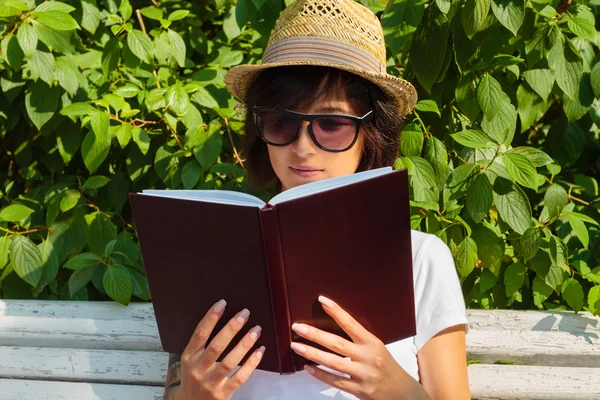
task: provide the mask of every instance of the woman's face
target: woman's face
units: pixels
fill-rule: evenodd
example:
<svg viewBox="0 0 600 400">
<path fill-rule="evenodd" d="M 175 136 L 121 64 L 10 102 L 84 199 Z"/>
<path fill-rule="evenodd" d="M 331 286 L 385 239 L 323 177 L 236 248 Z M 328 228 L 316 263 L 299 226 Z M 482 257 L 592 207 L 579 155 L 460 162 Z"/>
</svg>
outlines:
<svg viewBox="0 0 600 400">
<path fill-rule="evenodd" d="M 363 135 L 361 131 L 353 147 L 346 151 L 335 153 L 322 150 L 313 142 L 307 130 L 308 122 L 303 121 L 299 137 L 295 142 L 283 147 L 267 145 L 271 164 L 277 176 L 281 182 L 283 191 L 307 183 L 354 173 L 358 168 L 363 150 Z M 355 115 L 349 102 L 332 94 L 326 99 L 315 102 L 309 108 L 301 110 L 290 110 L 305 113 L 323 113 Z"/>
</svg>

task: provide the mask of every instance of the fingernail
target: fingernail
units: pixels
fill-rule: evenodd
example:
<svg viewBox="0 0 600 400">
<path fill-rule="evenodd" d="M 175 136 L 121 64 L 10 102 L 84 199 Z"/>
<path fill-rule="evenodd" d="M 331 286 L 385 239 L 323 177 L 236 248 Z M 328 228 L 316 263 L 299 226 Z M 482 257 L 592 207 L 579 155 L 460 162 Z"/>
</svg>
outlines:
<svg viewBox="0 0 600 400">
<path fill-rule="evenodd" d="M 315 371 L 316 372 L 314 367 L 305 365 L 304 368 L 309 374 L 314 375 L 315 375 Z"/>
<path fill-rule="evenodd" d="M 217 313 L 217 314 L 221 312 L 225 308 L 227 303 L 226 302 L 225 300 L 221 299 L 220 301 L 216 303 L 216 304 L 213 308 L 213 312 Z"/>
<path fill-rule="evenodd" d="M 308 334 L 309 330 L 306 326 L 302 324 L 294 323 L 292 326 L 292 330 L 302 335 Z"/>
<path fill-rule="evenodd" d="M 255 358 L 256 357 L 259 359 L 261 359 L 265 351 L 265 346 L 261 346 L 255 354 Z"/>
<path fill-rule="evenodd" d="M 250 339 L 255 340 L 258 336 L 260 333 L 262 329 L 262 328 L 258 325 L 251 329 L 251 330 L 249 335 Z"/>
<path fill-rule="evenodd" d="M 243 309 L 238 315 L 236 318 L 237 321 L 242 324 L 246 322 L 250 314 L 249 310 L 247 309 Z"/>
<path fill-rule="evenodd" d="M 295 351 L 299 353 L 305 353 L 306 351 L 306 347 L 298 343 L 292 342 L 291 344 L 291 348 Z"/>
<path fill-rule="evenodd" d="M 323 296 L 319 296 L 318 299 L 319 302 L 325 306 L 330 308 L 334 307 L 335 303 L 331 300 Z"/>
</svg>

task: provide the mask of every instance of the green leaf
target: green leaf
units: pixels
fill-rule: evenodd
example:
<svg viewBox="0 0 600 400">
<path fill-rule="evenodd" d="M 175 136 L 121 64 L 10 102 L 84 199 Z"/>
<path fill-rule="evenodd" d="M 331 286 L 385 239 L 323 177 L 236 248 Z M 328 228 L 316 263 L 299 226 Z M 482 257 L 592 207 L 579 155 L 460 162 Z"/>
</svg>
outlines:
<svg viewBox="0 0 600 400">
<path fill-rule="evenodd" d="M 75 10 L 75 8 L 69 5 L 62 2 L 50 0 L 43 2 L 38 6 L 35 9 L 36 12 L 47 11 L 58 11 L 64 13 L 69 13 Z"/>
<path fill-rule="evenodd" d="M 537 173 L 533 164 L 524 156 L 520 154 L 511 152 L 506 152 L 504 155 L 504 163 L 506 168 L 513 179 L 519 184 L 537 191 L 537 178 L 536 180 Z"/>
<path fill-rule="evenodd" d="M 191 159 L 183 166 L 181 174 L 181 178 L 184 189 L 190 189 L 194 187 L 198 182 L 201 176 L 202 171 L 202 167 L 196 159 Z"/>
<path fill-rule="evenodd" d="M 566 271 L 569 271 L 568 261 L 568 250 L 563 240 L 556 236 L 551 236 L 550 241 L 550 257 L 553 263 L 558 267 Z M 562 273 L 561 278 L 560 283 L 562 283 Z"/>
<path fill-rule="evenodd" d="M 424 159 L 420 157 L 414 156 L 412 157 L 407 157 L 413 164 L 415 168 L 412 176 L 413 180 L 425 188 L 430 188 L 435 186 L 436 182 L 435 177 L 435 173 L 432 166 Z"/>
<path fill-rule="evenodd" d="M 400 147 L 402 155 L 407 156 L 420 156 L 423 147 L 424 137 L 420 127 L 416 123 L 411 123 L 406 125 L 402 130 L 400 137 Z"/>
<path fill-rule="evenodd" d="M 458 105 L 460 109 L 470 121 L 475 121 L 481 110 L 477 98 L 477 93 L 475 85 L 470 76 L 466 73 L 459 81 L 455 90 L 455 94 Z"/>
<path fill-rule="evenodd" d="M 425 112 L 431 112 L 435 113 L 439 116 L 441 117 L 440 111 L 439 111 L 437 103 L 433 100 L 421 100 L 414 106 L 415 110 Z"/>
<path fill-rule="evenodd" d="M 588 305 L 590 312 L 596 315 L 600 314 L 600 285 L 599 285 L 592 287 L 588 293 Z"/>
<path fill-rule="evenodd" d="M 82 144 L 81 153 L 86 167 L 91 174 L 95 172 L 100 166 L 108 155 L 110 148 L 110 137 L 108 131 L 108 118 L 104 112 L 99 111 L 92 115 L 92 126 L 97 128 L 87 133 Z"/>
<path fill-rule="evenodd" d="M 113 299 L 123 305 L 128 305 L 131 297 L 133 288 L 131 275 L 124 266 L 117 265 L 109 266 L 104 274 L 103 283 L 107 294 Z"/>
<path fill-rule="evenodd" d="M 101 213 L 98 212 L 91 214 L 90 218 L 93 218 L 89 227 L 89 251 L 96 254 L 103 257 L 106 246 L 109 242 L 117 237 L 117 231 L 116 227 L 108 217 Z"/>
<path fill-rule="evenodd" d="M 78 103 L 73 103 L 61 109 L 60 112 L 61 115 L 70 116 L 83 116 L 91 114 L 98 110 L 89 104 L 80 102 Z"/>
<path fill-rule="evenodd" d="M 594 94 L 596 98 L 600 98 L 600 62 L 593 67 L 593 68 L 590 75 L 591 83 Z"/>
<path fill-rule="evenodd" d="M 199 144 L 194 147 L 194 155 L 197 160 L 204 169 L 208 169 L 217 159 L 221 152 L 222 144 L 222 139 L 220 134 L 207 132 L 201 132 L 201 140 Z"/>
<path fill-rule="evenodd" d="M 40 11 L 42 12 L 36 10 L 31 14 L 35 17 L 36 21 L 44 25 L 49 28 L 61 31 L 74 30 L 79 28 L 79 26 L 73 17 L 66 13 L 61 11 L 56 11 L 52 10 L 48 11 Z"/>
<path fill-rule="evenodd" d="M 493 195 L 492 186 L 488 178 L 485 174 L 479 173 L 467 189 L 466 200 L 466 208 L 474 222 L 479 223 L 486 217 L 493 203 Z"/>
<path fill-rule="evenodd" d="M 553 288 L 549 287 L 545 282 L 545 281 L 538 276 L 536 276 L 533 282 L 534 300 L 534 304 L 539 307 L 540 307 L 545 300 L 553 293 Z"/>
<path fill-rule="evenodd" d="M 571 227 L 583 245 L 584 248 L 587 249 L 589 244 L 589 234 L 583 221 L 579 218 L 572 214 L 567 214 L 567 218 Z"/>
<path fill-rule="evenodd" d="M 520 262 L 517 262 L 510 265 L 506 270 L 504 275 L 504 279 L 505 291 L 507 297 L 509 297 L 516 293 L 523 285 L 527 271 L 527 269 L 524 264 Z"/>
<path fill-rule="evenodd" d="M 585 222 L 587 222 L 593 224 L 600 227 L 600 223 L 591 217 L 587 215 L 575 212 L 570 211 L 562 213 L 565 215 L 570 215 L 579 219 Z"/>
<path fill-rule="evenodd" d="M 132 137 L 132 127 L 130 123 L 123 123 L 117 128 L 116 133 L 117 139 L 122 150 L 123 149 L 124 149 L 130 141 Z"/>
<path fill-rule="evenodd" d="M 13 238 L 10 249 L 10 261 L 16 273 L 25 281 L 34 287 L 38 284 L 42 276 L 43 270 L 42 258 L 39 250 L 35 244 L 26 236 L 22 235 L 18 235 Z"/>
<path fill-rule="evenodd" d="M 123 20 L 127 21 L 131 17 L 133 10 L 129 0 L 122 0 L 120 5 L 119 7 L 119 11 L 121 14 L 123 18 Z"/>
<path fill-rule="evenodd" d="M 7 233 L 4 237 L 0 237 L 0 270 L 4 268 L 8 262 L 9 260 L 10 246 L 12 242 L 12 240 Z"/>
<path fill-rule="evenodd" d="M 498 276 L 488 269 L 483 269 L 481 273 L 481 276 L 479 281 L 480 291 L 480 292 L 484 293 L 493 288 L 498 280 Z"/>
<path fill-rule="evenodd" d="M 97 175 L 95 176 L 91 176 L 87 178 L 83 186 L 84 189 L 96 189 L 104 186 L 110 182 L 110 178 L 101 175 Z"/>
<path fill-rule="evenodd" d="M 52 85 L 54 78 L 54 56 L 50 53 L 35 50 L 28 64 L 31 68 L 44 82 L 48 83 L 48 85 Z"/>
<path fill-rule="evenodd" d="M 181 116 L 185 114 L 190 106 L 190 101 L 189 97 L 187 93 L 184 89 L 182 83 L 177 83 L 171 86 L 167 89 L 166 94 L 167 104 L 170 108 L 176 115 Z"/>
<path fill-rule="evenodd" d="M 491 143 L 493 146 L 492 139 L 488 135 L 481 131 L 477 130 L 464 130 L 450 135 L 455 141 L 464 146 L 475 149 L 488 147 Z"/>
<path fill-rule="evenodd" d="M 16 222 L 28 217 L 28 216 L 34 212 L 34 210 L 26 206 L 19 204 L 12 204 L 3 208 L 0 212 L 0 221 Z"/>
<path fill-rule="evenodd" d="M 184 19 L 190 12 L 189 10 L 177 10 L 173 12 L 168 16 L 168 20 L 173 21 Z"/>
<path fill-rule="evenodd" d="M 74 295 L 82 289 L 89 283 L 92 278 L 97 267 L 97 264 L 94 264 L 87 267 L 74 270 L 69 280 L 68 284 L 70 296 Z"/>
<path fill-rule="evenodd" d="M 457 190 L 463 190 L 465 185 L 474 174 L 479 171 L 480 167 L 479 165 L 472 163 L 463 164 L 455 168 L 452 172 L 450 180 L 447 187 Z"/>
<path fill-rule="evenodd" d="M 579 83 L 583 70 L 583 65 L 579 56 L 571 47 L 570 43 L 567 39 L 557 40 L 547 56 L 549 66 L 554 72 L 557 84 L 569 98 L 574 99 L 578 91 Z M 563 49 L 563 40 L 567 40 L 567 44 Z"/>
<path fill-rule="evenodd" d="M 225 35 L 230 42 L 239 36 L 241 32 L 241 28 L 237 22 L 236 13 L 236 6 L 230 8 L 226 14 L 223 20 L 223 31 Z"/>
<path fill-rule="evenodd" d="M 18 29 L 16 37 L 21 48 L 25 55 L 32 55 L 36 49 L 38 41 L 37 35 L 33 27 L 28 23 L 23 23 Z"/>
<path fill-rule="evenodd" d="M 470 275 L 476 266 L 478 258 L 477 251 L 478 250 L 476 242 L 472 238 L 467 236 L 463 240 L 459 246 L 456 255 L 457 266 L 460 274 L 463 279 Z"/>
<path fill-rule="evenodd" d="M 583 302 L 584 296 L 583 289 L 580 283 L 576 279 L 570 278 L 563 282 L 562 289 L 562 294 L 563 298 L 567 301 L 567 303 L 575 312 L 579 312 L 583 307 Z"/>
<path fill-rule="evenodd" d="M 524 0 L 491 0 L 491 7 L 494 14 L 500 23 L 509 30 L 516 36 L 519 29 L 523 23 L 525 12 Z"/>
<path fill-rule="evenodd" d="M 63 87 L 71 96 L 75 96 L 76 93 L 79 87 L 79 83 L 77 77 L 79 74 L 77 67 L 73 65 L 73 63 L 69 61 L 64 57 L 61 57 L 55 60 L 56 77 L 61 87 Z"/>
<path fill-rule="evenodd" d="M 393 0 L 388 2 L 386 8 L 381 17 L 381 22 L 384 34 L 385 42 L 393 54 L 404 53 L 408 51 L 412 42 L 413 35 L 420 23 L 424 14 L 425 4 L 424 0 Z"/>
<path fill-rule="evenodd" d="M 503 92 L 501 87 L 497 80 L 487 73 L 481 81 L 477 91 L 477 100 L 487 119 L 490 120 L 496 116 L 500 108 L 503 97 Z"/>
<path fill-rule="evenodd" d="M 540 230 L 536 227 L 531 227 L 526 230 L 523 234 L 520 241 L 521 247 L 522 249 L 523 261 L 526 262 L 534 257 L 537 253 L 539 249 L 541 241 L 541 234 Z"/>
<path fill-rule="evenodd" d="M 95 34 L 96 30 L 100 23 L 100 13 L 99 9 L 95 5 L 95 1 L 91 0 L 82 0 L 81 3 L 82 10 L 81 25 L 82 27 L 92 34 Z"/>
<path fill-rule="evenodd" d="M 46 282 L 53 282 L 56 278 L 59 269 L 59 265 L 58 256 L 56 251 L 51 241 L 49 240 L 44 240 L 37 245 L 38 249 L 39 249 L 42 261 L 43 273 L 41 279 Z"/>
<path fill-rule="evenodd" d="M 499 213 L 502 218 L 513 230 L 522 235 L 531 225 L 532 212 L 529 200 L 520 187 L 505 179 L 501 178 L 497 178 L 493 186 L 495 203 Z"/>
<path fill-rule="evenodd" d="M 70 189 L 65 192 L 65 193 L 60 203 L 60 208 L 62 212 L 65 212 L 71 209 L 76 206 L 81 196 L 81 194 L 78 190 L 74 189 Z"/>
<path fill-rule="evenodd" d="M 414 34 L 410 57 L 413 68 L 419 82 L 427 91 L 431 93 L 432 86 L 437 81 L 443 66 L 447 48 L 447 40 L 449 32 L 449 27 L 448 20 L 445 15 L 441 13 L 437 7 L 429 7 L 426 12 L 424 19 L 418 27 Z"/>
<path fill-rule="evenodd" d="M 544 205 L 548 210 L 550 217 L 552 217 L 559 214 L 569 201 L 567 192 L 563 187 L 558 184 L 552 184 L 547 190 L 544 197 Z"/>
<path fill-rule="evenodd" d="M 127 36 L 127 44 L 132 53 L 141 60 L 151 65 L 154 55 L 154 46 L 150 38 L 140 30 L 133 29 Z"/>
<path fill-rule="evenodd" d="M 592 13 L 591 17 L 591 21 L 585 18 L 579 17 L 579 16 L 567 19 L 567 24 L 570 31 L 583 39 L 592 41 L 596 39 L 597 33 L 594 24 L 594 17 Z"/>
<path fill-rule="evenodd" d="M 50 120 L 54 114 L 58 105 L 60 104 L 59 95 L 60 97 L 60 90 L 55 87 L 49 87 L 45 82 L 37 81 L 32 85 L 30 91 L 26 92 L 25 105 L 28 115 L 38 130 Z"/>
<path fill-rule="evenodd" d="M 192 95 L 191 100 L 200 106 L 205 107 L 210 109 L 214 109 L 219 107 L 218 103 L 206 89 L 200 86 L 197 91 Z"/>
<path fill-rule="evenodd" d="M 518 111 L 521 122 L 521 132 L 525 132 L 527 130 L 536 122 L 540 120 L 549 108 L 552 103 L 543 99 L 525 82 L 518 86 L 517 93 Z"/>
<path fill-rule="evenodd" d="M 180 67 L 184 67 L 185 62 L 186 48 L 185 43 L 181 37 L 178 33 L 172 30 L 168 30 L 168 37 L 170 41 L 171 47 L 171 53 L 176 61 Z"/>
<path fill-rule="evenodd" d="M 28 6 L 19 0 L 5 0 L 0 3 L 0 17 L 10 17 L 17 16 L 20 12 L 29 10 Z"/>
<path fill-rule="evenodd" d="M 150 145 L 150 138 L 145 130 L 139 127 L 137 127 L 132 129 L 131 134 L 134 141 L 138 146 L 143 155 L 147 155 Z"/>
<path fill-rule="evenodd" d="M 484 25 L 484 22 L 489 12 L 491 0 L 475 0 L 471 1 L 467 1 L 461 13 L 461 20 L 464 31 L 468 38 L 472 38 L 474 34 L 478 32 L 480 28 Z"/>
<path fill-rule="evenodd" d="M 446 178 L 446 174 L 448 170 L 448 155 L 447 150 L 443 143 L 438 139 L 432 136 L 428 141 L 426 146 L 425 153 L 425 158 L 432 166 L 434 170 L 437 181 L 441 181 Z"/>
<path fill-rule="evenodd" d="M 164 15 L 161 9 L 155 7 L 149 6 L 151 7 L 145 7 L 141 9 L 140 10 L 141 14 L 146 17 L 155 20 L 159 21 L 162 20 Z"/>
<path fill-rule="evenodd" d="M 580 119 L 587 114 L 594 100 L 594 95 L 590 80 L 590 76 L 586 74 L 581 78 L 579 86 L 573 99 L 567 97 L 563 98 L 563 108 L 568 119 L 569 123 L 573 123 Z"/>
<path fill-rule="evenodd" d="M 531 87 L 542 99 L 546 100 L 550 94 L 552 90 L 554 84 L 555 78 L 550 69 L 533 69 L 524 72 L 523 75 L 526 81 Z"/>
<path fill-rule="evenodd" d="M 132 98 L 136 96 L 140 91 L 140 89 L 135 85 L 131 83 L 126 83 L 126 84 L 115 89 L 113 92 L 114 95 L 123 97 L 124 98 Z"/>
<path fill-rule="evenodd" d="M 522 146 L 511 149 L 511 153 L 516 153 L 522 155 L 528 159 L 532 163 L 534 167 L 541 167 L 553 163 L 553 159 L 547 154 L 541 150 L 533 147 Z"/>
<path fill-rule="evenodd" d="M 119 46 L 119 41 L 115 38 L 111 38 L 105 45 L 102 54 L 101 63 L 104 76 L 109 76 L 111 72 L 117 68 L 121 53 Z"/>
<path fill-rule="evenodd" d="M 512 142 L 516 128 L 517 117 L 517 113 L 509 98 L 504 94 L 503 100 L 495 117 L 491 119 L 489 119 L 484 115 L 481 125 L 484 130 L 496 143 L 508 145 Z"/>
<path fill-rule="evenodd" d="M 63 266 L 63 268 L 74 270 L 85 268 L 89 267 L 102 261 L 103 259 L 102 257 L 96 254 L 92 253 L 81 253 L 69 259 Z"/>
</svg>

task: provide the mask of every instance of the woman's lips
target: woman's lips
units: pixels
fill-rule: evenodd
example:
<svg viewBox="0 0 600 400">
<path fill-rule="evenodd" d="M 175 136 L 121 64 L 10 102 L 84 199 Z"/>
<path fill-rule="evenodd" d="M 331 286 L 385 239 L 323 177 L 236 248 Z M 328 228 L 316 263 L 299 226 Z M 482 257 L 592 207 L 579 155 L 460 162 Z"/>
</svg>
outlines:
<svg viewBox="0 0 600 400">
<path fill-rule="evenodd" d="M 303 168 L 299 168 L 289 167 L 292 171 L 293 172 L 297 175 L 304 178 L 308 178 L 316 176 L 321 172 L 324 171 L 319 169 Z"/>
</svg>

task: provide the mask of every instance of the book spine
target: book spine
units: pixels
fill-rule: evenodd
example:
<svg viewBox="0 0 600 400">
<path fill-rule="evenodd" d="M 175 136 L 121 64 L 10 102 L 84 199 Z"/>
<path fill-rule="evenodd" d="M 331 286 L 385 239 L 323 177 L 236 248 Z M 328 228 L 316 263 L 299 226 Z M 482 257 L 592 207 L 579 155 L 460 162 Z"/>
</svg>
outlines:
<svg viewBox="0 0 600 400">
<path fill-rule="evenodd" d="M 291 341 L 291 321 L 289 309 L 289 303 L 286 280 L 278 218 L 276 209 L 268 205 L 259 212 L 261 221 L 266 263 L 270 292 L 272 312 L 274 320 L 276 343 L 279 362 L 280 373 L 285 374 L 292 373 L 296 371 L 295 365 L 294 354 L 290 347 Z"/>
</svg>

